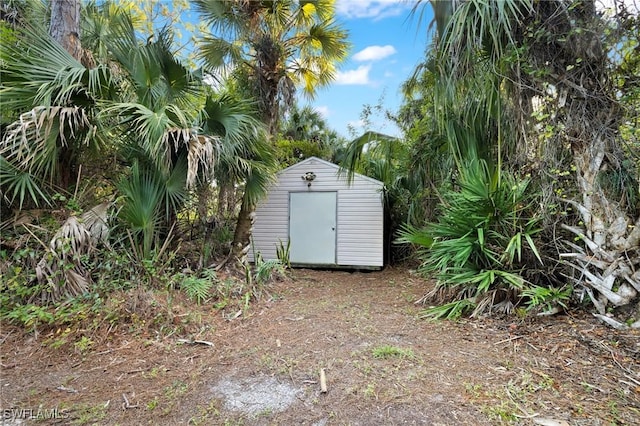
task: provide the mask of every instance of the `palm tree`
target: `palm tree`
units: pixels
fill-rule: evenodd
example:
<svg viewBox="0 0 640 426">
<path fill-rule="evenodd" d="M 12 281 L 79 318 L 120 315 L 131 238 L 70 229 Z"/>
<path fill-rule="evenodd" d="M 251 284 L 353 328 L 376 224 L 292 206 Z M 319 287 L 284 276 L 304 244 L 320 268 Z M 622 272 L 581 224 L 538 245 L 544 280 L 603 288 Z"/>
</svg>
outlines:
<svg viewBox="0 0 640 426">
<path fill-rule="evenodd" d="M 51 0 L 51 12 L 49 32 L 53 39 L 55 40 L 77 60 L 81 61 L 83 54 L 80 40 L 81 0 Z"/>
<path fill-rule="evenodd" d="M 130 179 L 125 179 L 118 185 L 130 206 L 121 210 L 122 218 L 141 234 L 143 253 L 148 256 L 160 231 L 168 228 L 188 195 L 186 190 L 200 181 L 212 181 L 216 162 L 223 162 L 238 173 L 249 175 L 262 167 L 253 163 L 251 142 L 258 146 L 264 138 L 261 123 L 245 108 L 224 108 L 228 98 L 216 98 L 201 81 L 201 75 L 188 69 L 171 53 L 172 41 L 167 31 L 161 31 L 151 40 L 138 40 L 130 15 L 109 3 L 88 8 L 84 26 L 90 35 L 87 45 L 98 48 L 98 66 L 88 68 L 71 57 L 69 53 L 42 31 L 21 29 L 15 43 L 2 53 L 10 59 L 2 69 L 0 99 L 4 110 L 21 112 L 3 135 L 0 164 L 4 195 L 23 203 L 30 197 L 37 201 L 46 194 L 38 184 L 54 180 L 59 169 L 58 152 L 62 146 L 82 152 L 92 150 L 100 153 L 107 145 L 123 165 L 132 166 Z"/>
<path fill-rule="evenodd" d="M 248 206 L 257 204 L 258 200 L 263 197 L 277 169 L 277 165 L 272 148 L 268 143 L 266 135 L 266 128 L 257 116 L 255 105 L 232 94 L 222 92 L 208 97 L 204 110 L 205 118 L 203 124 L 203 130 L 211 134 L 219 135 L 224 138 L 218 155 L 215 172 L 213 176 L 221 194 L 225 194 L 225 190 L 231 193 L 237 185 L 244 183 L 244 192 L 240 215 L 243 216 Z M 241 227 L 243 223 L 239 223 L 236 227 L 235 234 L 243 234 L 250 231 Z M 242 256 L 240 252 L 232 249 L 231 258 Z M 226 204 L 227 200 L 218 199 L 220 203 Z M 223 205 L 219 204 L 218 209 L 224 209 Z M 227 192 L 225 196 L 233 196 Z M 242 237 L 238 236 L 233 238 L 238 239 Z"/>
<path fill-rule="evenodd" d="M 288 0 L 276 2 L 260 2 L 245 0 L 235 0 L 222 2 L 195 0 L 195 7 L 212 29 L 213 33 L 203 38 L 200 45 L 201 56 L 212 70 L 219 70 L 230 66 L 238 69 L 245 79 L 250 93 L 254 93 L 264 121 L 268 126 L 270 135 L 274 135 L 282 112 L 281 105 L 286 110 L 292 103 L 296 88 L 301 87 L 306 95 L 313 97 L 318 89 L 329 84 L 335 78 L 336 64 L 345 58 L 349 46 L 346 41 L 347 33 L 333 20 L 335 11 L 333 1 L 304 1 Z"/>
<path fill-rule="evenodd" d="M 226 178 L 232 180 L 239 176 L 251 176 L 268 167 L 268 163 L 256 164 L 254 157 L 265 139 L 262 125 L 247 105 L 240 105 L 231 97 L 215 93 L 201 81 L 201 73 L 191 71 L 171 54 L 172 41 L 169 31 L 161 31 L 145 43 L 138 40 L 130 18 L 111 22 L 111 29 L 100 38 L 115 63 L 125 83 L 117 101 L 105 102 L 101 114 L 102 118 L 114 124 L 120 130 L 127 158 L 138 159 L 131 178 L 123 181 L 120 187 L 132 209 L 122 209 L 123 218 L 142 234 L 143 254 L 147 257 L 158 236 L 163 235 L 176 219 L 176 213 L 188 198 L 185 189 L 209 186 L 216 175 L 220 177 L 219 168 L 228 172 Z M 255 196 L 249 191 L 247 197 L 253 201 Z"/>
<path fill-rule="evenodd" d="M 330 83 L 335 76 L 336 63 L 345 59 L 349 45 L 346 41 L 347 33 L 334 20 L 334 1 L 301 1 L 289 0 L 274 2 L 260 2 L 248 0 L 217 1 L 195 0 L 196 9 L 211 27 L 213 33 L 203 38 L 200 45 L 200 56 L 214 74 L 219 75 L 225 70 L 232 70 L 246 96 L 255 100 L 270 137 L 275 136 L 280 118 L 293 101 L 296 88 L 301 87 L 307 96 L 313 96 L 317 89 Z M 252 214 L 256 206 L 245 192 L 236 228 L 231 256 L 243 260 L 249 245 L 252 223 Z"/>
<path fill-rule="evenodd" d="M 23 27 L 15 30 L 16 36 L 12 43 L 3 46 L 3 56 L 9 58 L 0 70 L 0 104 L 11 120 L 4 132 L 0 144 L 0 172 L 6 185 L 2 192 L 13 200 L 17 196 L 22 204 L 28 194 L 36 205 L 45 194 L 40 188 L 44 186 L 62 184 L 64 189 L 70 184 L 71 174 L 83 153 L 98 149 L 103 141 L 101 130 L 97 123 L 98 101 L 114 88 L 114 83 L 108 67 L 100 65 L 89 69 L 70 55 L 67 51 L 40 28 Z"/>
<path fill-rule="evenodd" d="M 326 122 L 320 113 L 310 106 L 305 106 L 301 108 L 295 103 L 286 115 L 286 119 L 283 125 L 282 132 L 284 136 L 293 140 L 301 140 L 312 141 L 316 143 L 322 143 L 323 137 L 328 131 Z"/>
<path fill-rule="evenodd" d="M 621 32 L 625 29 L 623 13 L 604 20 L 597 11 L 594 1 L 571 2 L 562 0 L 540 2 L 508 0 L 497 2 L 470 0 L 462 2 L 433 1 L 438 27 L 436 66 L 438 71 L 437 104 L 442 112 L 439 120 L 445 128 L 451 127 L 451 120 L 457 116 L 471 129 L 493 129 L 489 147 L 472 139 L 478 132 L 460 134 L 455 126 L 447 132 L 450 141 L 472 140 L 461 148 L 471 147 L 491 157 L 499 176 L 506 159 L 516 167 L 544 177 L 544 169 L 565 169 L 567 159 L 573 166 L 575 196 L 546 197 L 548 201 L 565 203 L 576 212 L 575 220 L 562 224 L 562 228 L 585 244 L 581 247 L 567 237 L 559 248 L 562 257 L 575 272 L 571 281 L 585 289 L 603 319 L 608 302 L 618 306 L 630 303 L 640 291 L 640 277 L 633 272 L 640 266 L 640 257 L 635 254 L 640 241 L 640 223 L 629 208 L 601 183 L 607 169 L 619 170 L 624 158 L 617 132 L 620 122 L 619 105 L 609 76 L 610 62 L 618 57 L 608 50 L 619 47 Z M 559 180 L 555 177 L 552 181 L 542 179 L 546 194 L 555 194 Z M 517 150 L 507 152 L 505 134 L 514 135 Z M 469 150 L 459 149 L 461 159 Z M 473 92 L 473 97 L 460 97 Z"/>
</svg>

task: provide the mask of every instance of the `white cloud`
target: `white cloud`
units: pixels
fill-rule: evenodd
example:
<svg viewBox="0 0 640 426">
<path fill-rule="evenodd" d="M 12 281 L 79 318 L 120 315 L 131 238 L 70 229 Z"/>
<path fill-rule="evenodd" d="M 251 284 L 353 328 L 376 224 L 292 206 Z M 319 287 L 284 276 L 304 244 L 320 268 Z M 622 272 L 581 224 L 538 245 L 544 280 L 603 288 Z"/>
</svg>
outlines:
<svg viewBox="0 0 640 426">
<path fill-rule="evenodd" d="M 328 118 L 331 114 L 328 106 L 315 106 L 314 109 L 324 118 Z"/>
<path fill-rule="evenodd" d="M 416 3 L 404 0 L 337 0 L 336 9 L 339 14 L 349 18 L 371 18 L 378 20 L 392 16 L 397 16 L 407 12 Z"/>
<path fill-rule="evenodd" d="M 335 81 L 336 84 L 345 85 L 366 85 L 370 83 L 369 76 L 369 72 L 371 68 L 371 65 L 361 65 L 357 69 L 344 71 L 345 72 L 338 71 Z"/>
<path fill-rule="evenodd" d="M 376 61 L 392 55 L 397 52 L 394 46 L 390 45 L 380 46 L 376 45 L 372 45 L 356 53 L 353 57 L 354 60 L 359 61 Z"/>
</svg>

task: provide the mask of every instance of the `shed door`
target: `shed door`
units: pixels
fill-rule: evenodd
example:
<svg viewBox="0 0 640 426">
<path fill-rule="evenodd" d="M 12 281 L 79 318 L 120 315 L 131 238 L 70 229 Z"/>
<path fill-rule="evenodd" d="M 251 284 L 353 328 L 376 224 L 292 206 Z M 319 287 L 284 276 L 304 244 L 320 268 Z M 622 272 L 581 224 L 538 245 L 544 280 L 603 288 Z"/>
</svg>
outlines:
<svg viewBox="0 0 640 426">
<path fill-rule="evenodd" d="M 336 220 L 337 192 L 307 192 L 305 193 L 290 193 L 290 208 L 289 227 L 290 249 L 290 259 L 291 263 L 314 264 L 336 264 Z"/>
</svg>

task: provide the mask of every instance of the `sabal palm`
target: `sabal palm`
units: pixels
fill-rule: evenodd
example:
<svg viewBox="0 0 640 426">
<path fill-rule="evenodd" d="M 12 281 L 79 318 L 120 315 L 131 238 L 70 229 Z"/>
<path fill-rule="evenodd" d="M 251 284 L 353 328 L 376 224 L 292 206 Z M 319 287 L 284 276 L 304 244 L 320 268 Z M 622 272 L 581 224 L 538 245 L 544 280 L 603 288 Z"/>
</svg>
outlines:
<svg viewBox="0 0 640 426">
<path fill-rule="evenodd" d="M 65 186 L 76 182 L 70 172 L 74 170 L 82 153 L 99 147 L 103 140 L 96 116 L 98 112 L 98 101 L 115 88 L 109 67 L 99 65 L 90 69 L 76 60 L 47 34 L 42 27 L 16 28 L 14 41 L 3 46 L 4 65 L 0 70 L 0 101 L 5 119 L 12 120 L 2 136 L 0 155 L 3 159 L 1 172 L 9 186 L 2 188 L 6 195 L 20 198 L 20 205 L 25 199 L 25 192 L 18 186 L 11 186 L 13 180 L 5 178 L 12 176 L 20 181 L 30 180 L 32 187 L 28 192 L 36 203 L 40 200 L 35 194 L 45 195 L 40 191 L 33 190 L 37 184 L 61 184 Z"/>
<path fill-rule="evenodd" d="M 607 300 L 617 305 L 629 303 L 638 295 L 638 277 L 630 273 L 640 262 L 639 256 L 626 256 L 638 247 L 637 233 L 617 224 L 638 221 L 602 184 L 601 178 L 609 167 L 619 170 L 625 160 L 617 134 L 621 119 L 619 102 L 610 74 L 611 64 L 620 54 L 606 50 L 618 48 L 626 37 L 637 38 L 635 34 L 624 34 L 630 21 L 625 12 L 603 19 L 594 1 L 573 2 L 562 0 L 541 2 L 508 0 L 496 2 L 470 0 L 462 2 L 432 2 L 440 19 L 437 61 L 442 99 L 459 99 L 460 92 L 483 87 L 477 76 L 494 74 L 491 83 L 473 93 L 478 101 L 462 115 L 475 127 L 490 126 L 495 129 L 496 146 L 492 147 L 499 171 L 503 152 L 501 144 L 505 128 L 519 141 L 518 147 L 524 148 L 519 164 L 530 163 L 535 170 L 541 163 L 548 167 L 564 168 L 571 157 L 575 170 L 575 200 L 556 199 L 552 202 L 569 203 L 579 214 L 575 224 L 561 226 L 586 244 L 582 248 L 568 238 L 560 250 L 571 252 L 566 256 L 572 259 L 571 267 L 577 271 L 574 283 L 587 286 L 587 292 L 604 319 Z M 538 117 L 532 117 L 532 99 L 535 95 L 548 98 L 540 103 Z M 541 179 L 545 192 L 554 193 L 555 179 Z M 532 123 L 551 129 L 549 136 L 542 137 Z M 512 120 L 507 127 L 502 119 L 506 112 Z M 442 111 L 456 112 L 443 103 Z M 452 5 L 443 15 L 437 12 Z M 460 101 L 449 103 L 459 107 Z"/>
<path fill-rule="evenodd" d="M 264 121 L 268 125 L 270 134 L 274 135 L 281 113 L 280 105 L 290 106 L 296 88 L 301 87 L 307 95 L 313 97 L 318 88 L 328 85 L 335 78 L 337 62 L 345 59 L 349 45 L 346 40 L 347 34 L 334 20 L 334 0 L 301 1 L 287 0 L 272 2 L 259 2 L 247 0 L 218 1 L 214 0 L 194 0 L 195 8 L 212 28 L 212 33 L 202 39 L 200 47 L 201 57 L 214 71 L 229 66 L 233 67 L 246 78 L 257 101 Z"/>
<path fill-rule="evenodd" d="M 203 123 L 203 130 L 210 134 L 221 135 L 221 142 L 214 175 L 216 182 L 221 185 L 234 185 L 245 182 L 245 196 L 250 204 L 255 204 L 264 194 L 275 173 L 276 165 L 271 149 L 267 142 L 265 125 L 257 118 L 254 105 L 248 101 L 242 100 L 228 93 L 209 94 L 204 109 L 205 117 Z"/>
<path fill-rule="evenodd" d="M 274 2 L 259 2 L 247 0 L 218 1 L 214 0 L 194 0 L 195 7 L 205 22 L 211 26 L 212 33 L 200 41 L 200 56 L 214 74 L 231 69 L 245 95 L 254 99 L 270 136 L 276 135 L 283 105 L 287 109 L 292 103 L 296 88 L 301 87 L 307 95 L 313 96 L 318 88 L 329 84 L 335 76 L 336 63 L 344 58 L 347 52 L 346 32 L 333 20 L 335 9 L 333 0 L 304 1 L 286 0 Z M 251 187 L 266 186 L 267 181 L 259 175 L 252 175 L 247 180 L 232 246 L 231 258 L 237 258 L 242 262 L 248 249 L 252 224 L 252 213 L 255 208 L 255 200 L 250 195 Z M 266 149 L 262 154 L 272 156 Z"/>
<path fill-rule="evenodd" d="M 167 31 L 161 31 L 155 40 L 144 43 L 138 41 L 130 20 L 123 20 L 103 39 L 125 80 L 119 102 L 107 102 L 101 113 L 103 117 L 115 123 L 121 129 L 125 144 L 133 155 L 139 157 L 142 165 L 146 162 L 147 175 L 166 182 L 165 197 L 174 194 L 170 201 L 160 197 L 156 203 L 159 207 L 149 210 L 156 214 L 162 213 L 161 205 L 168 206 L 164 210 L 164 223 L 171 219 L 186 198 L 185 187 L 192 187 L 198 182 L 209 184 L 213 178 L 214 171 L 219 167 L 228 172 L 228 180 L 234 176 L 253 176 L 266 167 L 254 162 L 255 152 L 265 140 L 261 122 L 255 118 L 247 105 L 240 105 L 230 97 L 216 94 L 203 84 L 199 73 L 191 71 L 177 60 L 171 52 L 171 39 Z M 156 231 L 153 225 L 157 220 L 145 221 L 152 233 Z M 185 173 L 176 175 L 176 168 L 180 169 L 185 165 Z M 149 237 L 145 236 L 145 248 L 151 247 Z M 249 195 L 251 200 L 260 194 L 259 190 Z M 176 184 L 180 178 L 183 185 Z"/>
<path fill-rule="evenodd" d="M 324 143 L 326 137 L 330 136 L 331 132 L 328 128 L 326 121 L 323 117 L 320 112 L 309 106 L 300 107 L 295 103 L 286 116 L 286 120 L 283 124 L 282 132 L 285 137 L 300 141 L 311 141 L 320 144 Z"/>
</svg>

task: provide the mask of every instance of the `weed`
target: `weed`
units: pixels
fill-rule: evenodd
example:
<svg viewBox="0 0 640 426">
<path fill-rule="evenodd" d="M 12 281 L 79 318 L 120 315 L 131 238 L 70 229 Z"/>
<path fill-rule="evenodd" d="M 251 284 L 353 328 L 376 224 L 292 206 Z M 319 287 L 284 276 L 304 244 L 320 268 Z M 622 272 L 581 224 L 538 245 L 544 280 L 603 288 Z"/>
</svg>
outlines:
<svg viewBox="0 0 640 426">
<path fill-rule="evenodd" d="M 180 286 L 185 292 L 189 298 L 199 304 L 205 301 L 210 295 L 210 290 L 214 285 L 216 280 L 215 271 L 209 271 L 204 277 L 190 276 L 185 276 L 181 282 Z"/>
<path fill-rule="evenodd" d="M 72 412 L 76 416 L 71 423 L 74 425 L 82 425 L 99 423 L 106 418 L 108 403 L 104 404 L 92 405 L 85 404 L 69 407 L 68 411 Z"/>
<path fill-rule="evenodd" d="M 90 350 L 94 343 L 91 339 L 85 336 L 82 336 L 82 338 L 73 344 L 76 351 L 77 352 L 81 354 L 84 354 Z"/>
<path fill-rule="evenodd" d="M 372 373 L 374 369 L 372 365 L 365 361 L 365 362 L 361 363 L 361 362 L 357 360 L 353 362 L 354 367 L 360 371 L 366 376 Z"/>
<path fill-rule="evenodd" d="M 182 396 L 187 392 L 188 388 L 188 384 L 179 380 L 175 380 L 171 386 L 164 387 L 164 393 L 167 398 L 170 399 L 178 398 Z"/>
<path fill-rule="evenodd" d="M 378 397 L 376 391 L 375 386 L 373 383 L 369 383 L 363 392 L 363 395 L 368 398 L 373 398 L 378 399 Z"/>
<path fill-rule="evenodd" d="M 491 406 L 485 407 L 484 410 L 491 420 L 498 420 L 504 422 L 512 422 L 517 419 L 514 408 L 510 402 L 502 401 L 499 405 L 495 406 Z"/>
<path fill-rule="evenodd" d="M 260 365 L 264 368 L 268 370 L 272 370 L 274 368 L 275 364 L 273 359 L 270 355 L 266 354 L 263 354 L 260 359 Z"/>
<path fill-rule="evenodd" d="M 277 258 L 285 267 L 289 268 L 291 267 L 290 258 L 290 240 L 287 241 L 286 247 L 280 239 L 279 243 L 276 249 L 276 254 Z"/>
<path fill-rule="evenodd" d="M 551 311 L 556 305 L 566 309 L 573 290 L 571 286 L 564 288 L 533 286 L 522 291 L 522 296 L 528 298 L 527 305 L 527 310 L 531 310 L 536 308 L 540 308 L 544 311 Z"/>
<path fill-rule="evenodd" d="M 373 358 L 380 359 L 385 359 L 393 357 L 404 358 L 409 358 L 411 359 L 415 357 L 414 352 L 410 349 L 404 349 L 397 347 L 389 345 L 385 345 L 374 348 L 372 351 Z"/>
<path fill-rule="evenodd" d="M 158 397 L 153 397 L 155 398 L 148 402 L 147 401 L 146 408 L 149 410 L 153 410 L 158 407 L 159 402 Z"/>
<path fill-rule="evenodd" d="M 216 417 L 220 415 L 218 408 L 216 406 L 216 400 L 212 400 L 209 405 L 205 407 L 201 406 L 198 407 L 198 415 L 190 418 L 187 423 L 187 425 L 192 426 L 197 426 L 204 425 L 212 423 L 208 416 L 212 415 Z"/>
<path fill-rule="evenodd" d="M 609 413 L 613 418 L 617 420 L 619 417 L 620 411 L 619 413 L 618 403 L 615 401 L 608 401 L 607 405 L 609 409 Z"/>
<path fill-rule="evenodd" d="M 168 370 L 163 366 L 160 367 L 153 367 L 147 374 L 143 373 L 142 376 L 146 378 L 154 379 L 158 377 L 160 373 L 164 373 Z"/>
<path fill-rule="evenodd" d="M 480 398 L 481 395 L 482 385 L 478 384 L 466 383 L 464 384 L 466 392 L 470 394 L 475 398 Z"/>
<path fill-rule="evenodd" d="M 273 414 L 273 410 L 270 408 L 266 408 L 257 413 L 255 415 L 256 418 L 261 417 L 268 417 L 272 415 Z"/>
<path fill-rule="evenodd" d="M 268 282 L 273 279 L 275 275 L 284 276 L 286 273 L 285 266 L 279 259 L 261 260 L 257 262 L 256 261 L 255 279 L 256 284 L 264 284 Z"/>
</svg>

